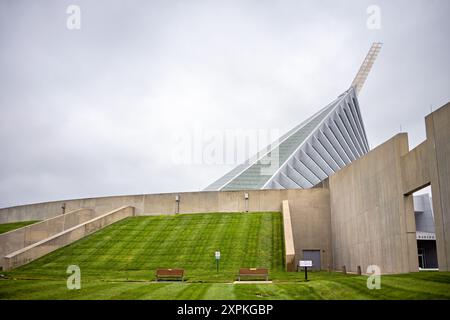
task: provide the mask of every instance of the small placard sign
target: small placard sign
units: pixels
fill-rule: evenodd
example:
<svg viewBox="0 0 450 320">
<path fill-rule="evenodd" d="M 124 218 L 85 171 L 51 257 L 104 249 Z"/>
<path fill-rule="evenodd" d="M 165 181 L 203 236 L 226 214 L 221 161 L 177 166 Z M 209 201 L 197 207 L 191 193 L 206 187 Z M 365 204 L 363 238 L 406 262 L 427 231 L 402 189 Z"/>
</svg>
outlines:
<svg viewBox="0 0 450 320">
<path fill-rule="evenodd" d="M 299 260 L 299 266 L 302 267 L 312 267 L 312 261 L 310 260 Z"/>
<path fill-rule="evenodd" d="M 215 253 L 215 257 L 218 261 L 220 258 L 220 251 L 216 251 Z"/>
</svg>

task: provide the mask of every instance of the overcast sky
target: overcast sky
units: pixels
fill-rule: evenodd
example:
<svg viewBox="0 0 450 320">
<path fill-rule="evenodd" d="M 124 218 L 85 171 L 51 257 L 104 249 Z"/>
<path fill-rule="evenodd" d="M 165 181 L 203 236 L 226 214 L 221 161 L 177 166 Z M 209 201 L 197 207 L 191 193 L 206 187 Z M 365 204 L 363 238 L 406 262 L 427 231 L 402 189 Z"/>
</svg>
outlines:
<svg viewBox="0 0 450 320">
<path fill-rule="evenodd" d="M 230 165 L 174 161 L 174 151 L 180 148 L 179 136 L 190 137 L 197 130 L 206 134 L 230 131 L 236 133 L 243 129 L 278 131 L 282 134 L 320 109 L 348 88 L 372 42 L 381 40 L 383 48 L 359 97 L 362 115 L 370 144 L 373 148 L 402 130 L 408 132 L 411 149 L 425 138 L 424 116 L 450 100 L 450 18 L 450 0 L 398 1 L 224 1 L 93 1 L 36 1 L 0 0 L 0 207 L 36 202 L 95 196 L 201 190 L 234 166 Z M 66 13 L 68 5 L 78 5 L 81 11 L 80 29 L 67 29 L 67 19 L 74 16 Z M 369 29 L 367 7 L 377 5 L 380 9 L 380 29 Z"/>
</svg>

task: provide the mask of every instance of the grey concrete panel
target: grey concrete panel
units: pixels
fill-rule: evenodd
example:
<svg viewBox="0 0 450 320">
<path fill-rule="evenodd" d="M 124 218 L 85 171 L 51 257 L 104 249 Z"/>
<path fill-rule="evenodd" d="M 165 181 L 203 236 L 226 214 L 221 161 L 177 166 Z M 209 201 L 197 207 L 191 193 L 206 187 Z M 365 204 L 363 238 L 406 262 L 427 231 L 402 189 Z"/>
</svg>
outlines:
<svg viewBox="0 0 450 320">
<path fill-rule="evenodd" d="M 401 156 L 408 152 L 407 134 L 399 134 L 394 137 L 330 177 L 329 181 L 331 205 L 331 227 L 334 268 L 339 270 L 344 264 L 348 271 L 356 272 L 359 265 L 365 271 L 368 266 L 373 264 L 378 265 L 383 273 L 396 273 L 417 271 L 417 249 L 415 241 L 415 227 L 412 197 L 404 197 L 401 170 Z"/>
<path fill-rule="evenodd" d="M 322 268 L 327 269 L 332 267 L 331 236 L 330 209 L 330 193 L 328 189 L 320 188 L 308 189 L 309 193 L 298 193 L 295 198 L 290 197 L 289 204 L 294 241 L 295 253 L 295 264 L 298 265 L 298 260 L 302 259 L 303 254 L 303 250 L 320 250 L 321 254 Z"/>
</svg>

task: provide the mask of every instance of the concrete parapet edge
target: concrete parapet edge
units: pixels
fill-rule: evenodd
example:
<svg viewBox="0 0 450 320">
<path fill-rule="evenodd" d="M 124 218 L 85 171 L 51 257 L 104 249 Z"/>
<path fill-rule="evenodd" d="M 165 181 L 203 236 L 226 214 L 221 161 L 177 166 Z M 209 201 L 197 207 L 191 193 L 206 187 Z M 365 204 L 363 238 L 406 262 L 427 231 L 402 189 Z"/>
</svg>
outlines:
<svg viewBox="0 0 450 320">
<path fill-rule="evenodd" d="M 95 218 L 96 214 L 94 210 L 90 209 L 80 208 L 58 216 L 26 226 L 0 234 L 0 258 L 40 241 L 48 238 L 63 231 Z M 0 259 L 0 267 L 3 263 L 3 259 Z"/>
<path fill-rule="evenodd" d="M 291 218 L 288 200 L 282 200 L 282 212 L 283 220 L 284 234 L 285 256 L 285 267 L 286 271 L 294 271 L 295 267 L 294 265 L 295 257 L 295 250 L 293 236 L 292 226 L 291 222 Z"/>
<path fill-rule="evenodd" d="M 107 226 L 123 219 L 134 215 L 134 207 L 130 206 L 123 206 L 102 215 L 80 224 L 40 241 L 21 249 L 7 255 L 3 259 L 3 267 L 5 271 L 10 270 L 26 264 L 39 258 L 53 251 L 70 244 Z"/>
</svg>

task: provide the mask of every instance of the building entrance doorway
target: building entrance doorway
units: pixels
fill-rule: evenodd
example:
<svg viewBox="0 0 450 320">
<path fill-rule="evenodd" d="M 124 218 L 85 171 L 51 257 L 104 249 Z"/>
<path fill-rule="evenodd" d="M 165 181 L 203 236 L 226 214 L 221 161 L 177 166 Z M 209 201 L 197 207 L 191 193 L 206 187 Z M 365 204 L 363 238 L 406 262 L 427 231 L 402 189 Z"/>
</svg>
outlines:
<svg viewBox="0 0 450 320">
<path fill-rule="evenodd" d="M 419 270 L 434 269 L 438 268 L 436 244 L 435 225 L 432 205 L 431 190 L 430 186 L 413 194 L 416 231 L 417 249 Z"/>
<path fill-rule="evenodd" d="M 311 269 L 314 270 L 321 270 L 321 263 L 320 250 L 303 250 L 303 260 L 310 260 L 312 261 L 312 265 Z"/>
<path fill-rule="evenodd" d="M 424 267 L 425 269 L 425 263 L 424 259 L 425 259 L 424 255 L 423 248 L 418 248 L 418 258 L 419 268 L 423 269 Z"/>
<path fill-rule="evenodd" d="M 419 269 L 434 269 L 438 268 L 437 254 L 436 247 L 436 241 L 434 240 L 417 240 Z"/>
</svg>

